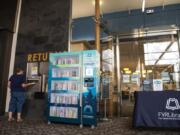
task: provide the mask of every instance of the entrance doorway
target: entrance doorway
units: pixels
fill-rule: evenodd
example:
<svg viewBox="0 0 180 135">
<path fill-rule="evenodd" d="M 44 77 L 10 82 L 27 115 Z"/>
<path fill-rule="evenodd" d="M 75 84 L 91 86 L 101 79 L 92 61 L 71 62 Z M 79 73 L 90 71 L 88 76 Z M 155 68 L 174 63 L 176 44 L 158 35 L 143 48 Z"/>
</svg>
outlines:
<svg viewBox="0 0 180 135">
<path fill-rule="evenodd" d="M 135 91 L 149 91 L 164 90 L 162 91 L 171 90 L 180 90 L 180 67 L 179 42 L 178 38 L 177 33 L 173 33 L 175 34 L 161 35 L 151 36 L 147 37 L 123 39 L 119 39 L 120 43 L 119 44 L 119 50 L 120 72 L 120 82 L 118 82 L 120 86 L 120 112 L 119 112 L 121 116 L 132 116 L 135 102 L 134 95 Z M 157 80 L 161 82 L 159 88 L 156 87 L 153 82 Z"/>
</svg>

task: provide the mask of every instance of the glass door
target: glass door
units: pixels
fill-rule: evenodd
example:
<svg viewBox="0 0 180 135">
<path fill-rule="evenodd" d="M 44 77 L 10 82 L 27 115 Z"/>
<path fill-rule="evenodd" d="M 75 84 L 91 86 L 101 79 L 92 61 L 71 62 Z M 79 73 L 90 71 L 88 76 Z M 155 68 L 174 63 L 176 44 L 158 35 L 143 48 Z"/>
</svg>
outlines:
<svg viewBox="0 0 180 135">
<path fill-rule="evenodd" d="M 176 90 L 180 90 L 180 82 L 179 84 L 180 76 L 180 65 L 179 46 L 178 41 L 176 35 L 167 35 L 165 36 L 147 37 L 145 38 L 137 39 L 130 41 L 120 42 L 119 46 L 120 58 L 120 68 L 121 80 L 120 85 L 121 109 L 121 116 L 132 116 L 134 105 L 134 91 L 155 91 Z"/>
</svg>

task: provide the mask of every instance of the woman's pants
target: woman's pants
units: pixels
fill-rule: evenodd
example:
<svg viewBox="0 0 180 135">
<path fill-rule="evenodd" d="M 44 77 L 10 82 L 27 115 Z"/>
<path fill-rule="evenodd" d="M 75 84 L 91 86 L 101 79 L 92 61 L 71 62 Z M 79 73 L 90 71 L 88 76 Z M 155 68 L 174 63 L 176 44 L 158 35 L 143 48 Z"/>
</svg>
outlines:
<svg viewBox="0 0 180 135">
<path fill-rule="evenodd" d="M 22 108 L 25 101 L 25 96 L 26 98 L 25 92 L 11 92 L 11 97 L 9 105 L 9 112 L 14 112 L 21 113 L 22 112 Z"/>
</svg>

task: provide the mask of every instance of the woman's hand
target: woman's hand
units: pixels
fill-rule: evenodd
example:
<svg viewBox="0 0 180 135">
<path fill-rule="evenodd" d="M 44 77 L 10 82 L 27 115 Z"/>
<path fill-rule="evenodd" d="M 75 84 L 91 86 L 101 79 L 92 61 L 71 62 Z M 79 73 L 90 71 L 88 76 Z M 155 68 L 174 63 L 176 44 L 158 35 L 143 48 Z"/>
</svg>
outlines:
<svg viewBox="0 0 180 135">
<path fill-rule="evenodd" d="M 24 88 L 28 87 L 35 84 L 36 83 L 23 83 L 22 86 Z"/>
</svg>

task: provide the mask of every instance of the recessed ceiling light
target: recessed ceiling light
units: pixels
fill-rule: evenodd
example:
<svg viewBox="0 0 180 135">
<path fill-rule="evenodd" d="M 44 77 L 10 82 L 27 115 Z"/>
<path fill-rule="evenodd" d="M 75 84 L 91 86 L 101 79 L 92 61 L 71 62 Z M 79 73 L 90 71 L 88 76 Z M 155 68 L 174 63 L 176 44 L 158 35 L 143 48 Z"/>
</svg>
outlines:
<svg viewBox="0 0 180 135">
<path fill-rule="evenodd" d="M 131 74 L 133 72 L 129 70 L 130 71 L 125 71 L 126 74 Z"/>
<path fill-rule="evenodd" d="M 124 71 L 128 71 L 130 69 L 128 68 L 123 68 Z"/>
<path fill-rule="evenodd" d="M 152 70 L 147 70 L 148 73 L 152 73 Z"/>
</svg>

